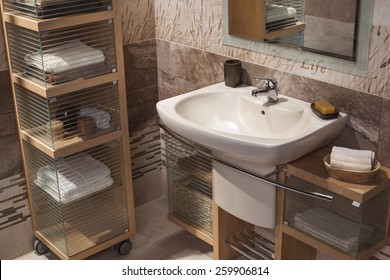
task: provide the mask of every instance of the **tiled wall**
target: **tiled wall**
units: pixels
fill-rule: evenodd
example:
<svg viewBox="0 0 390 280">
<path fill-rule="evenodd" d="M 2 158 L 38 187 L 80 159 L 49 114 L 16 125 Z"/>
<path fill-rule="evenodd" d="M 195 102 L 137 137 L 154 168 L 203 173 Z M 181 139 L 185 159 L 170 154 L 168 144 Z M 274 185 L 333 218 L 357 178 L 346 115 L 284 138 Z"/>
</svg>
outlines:
<svg viewBox="0 0 390 280">
<path fill-rule="evenodd" d="M 158 198 L 162 196 L 161 175 L 161 154 L 159 146 L 159 122 L 155 105 L 158 100 L 157 71 L 157 61 L 155 31 L 154 4 L 154 0 L 121 0 L 122 4 L 122 20 L 126 77 L 127 100 L 128 104 L 129 128 L 131 140 L 131 151 L 133 180 L 135 207 Z"/>
<path fill-rule="evenodd" d="M 8 259 L 16 257 L 26 253 L 26 247 L 30 252 L 32 247 L 31 226 L 31 221 L 29 209 L 27 201 L 27 191 L 23 174 L 19 174 L 0 180 L 0 195 L 1 199 L 0 218 L 0 259 Z"/>
</svg>

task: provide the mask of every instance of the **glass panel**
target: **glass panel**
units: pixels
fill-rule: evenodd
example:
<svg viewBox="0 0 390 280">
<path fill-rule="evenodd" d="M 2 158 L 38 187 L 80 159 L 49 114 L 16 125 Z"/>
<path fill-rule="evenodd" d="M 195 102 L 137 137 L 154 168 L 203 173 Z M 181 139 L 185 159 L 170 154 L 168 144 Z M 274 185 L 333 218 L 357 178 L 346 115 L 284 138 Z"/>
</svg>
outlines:
<svg viewBox="0 0 390 280">
<path fill-rule="evenodd" d="M 287 184 L 311 191 L 332 195 L 334 199 L 332 202 L 320 200 L 289 191 L 286 191 L 285 204 L 284 223 L 301 231 L 353 257 L 357 257 L 386 237 L 386 231 L 388 214 L 389 192 L 385 191 L 364 203 L 360 204 L 342 196 L 324 190 L 300 179 L 295 176 L 287 177 Z"/>
<path fill-rule="evenodd" d="M 18 112 L 22 131 L 32 137 L 43 143 L 52 149 L 59 149 L 95 137 L 120 129 L 119 97 L 117 83 L 113 82 L 48 99 L 40 96 L 16 84 L 15 89 L 18 106 Z"/>
<path fill-rule="evenodd" d="M 7 27 L 10 54 L 13 73 L 17 74 L 36 83 L 46 86 L 49 85 L 55 85 L 74 80 L 88 78 L 116 71 L 115 41 L 112 21 L 102 21 L 89 24 L 54 30 L 47 32 L 37 32 L 7 23 Z"/>
<path fill-rule="evenodd" d="M 55 160 L 51 158 L 24 141 L 24 147 L 26 156 L 28 180 L 31 192 L 32 208 L 36 230 L 55 247 L 68 257 L 115 237 L 129 230 L 126 199 L 126 188 L 123 182 L 123 172 L 120 141 L 112 141 L 112 142 L 97 146 L 86 151 Z"/>
<path fill-rule="evenodd" d="M 196 152 L 183 144 L 165 132 L 163 138 L 165 142 L 168 179 L 169 201 L 170 213 L 174 215 L 188 224 L 200 230 L 206 234 L 212 237 L 212 197 L 211 160 L 196 154 Z"/>
</svg>

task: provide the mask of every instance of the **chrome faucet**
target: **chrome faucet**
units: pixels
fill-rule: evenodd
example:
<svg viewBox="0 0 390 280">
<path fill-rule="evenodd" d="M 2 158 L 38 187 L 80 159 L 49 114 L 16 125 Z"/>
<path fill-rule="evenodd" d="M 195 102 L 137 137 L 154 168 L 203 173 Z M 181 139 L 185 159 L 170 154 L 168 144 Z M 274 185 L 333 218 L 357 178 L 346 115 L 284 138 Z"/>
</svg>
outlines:
<svg viewBox="0 0 390 280">
<path fill-rule="evenodd" d="M 266 81 L 266 85 L 264 88 L 254 89 L 252 91 L 252 96 L 257 97 L 257 95 L 266 96 L 267 96 L 269 104 L 270 103 L 277 103 L 278 101 L 278 97 L 279 91 L 277 88 L 277 80 L 274 78 L 260 78 L 256 77 L 253 79 L 258 80 L 262 80 Z"/>
</svg>

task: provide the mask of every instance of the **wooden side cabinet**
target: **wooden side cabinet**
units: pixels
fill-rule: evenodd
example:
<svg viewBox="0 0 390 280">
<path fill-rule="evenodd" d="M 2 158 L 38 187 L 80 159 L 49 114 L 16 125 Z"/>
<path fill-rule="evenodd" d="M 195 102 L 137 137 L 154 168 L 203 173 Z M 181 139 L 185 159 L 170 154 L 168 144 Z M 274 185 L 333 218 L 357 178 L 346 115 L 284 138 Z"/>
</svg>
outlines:
<svg viewBox="0 0 390 280">
<path fill-rule="evenodd" d="M 9 65 L 25 171 L 33 230 L 36 240 L 34 248 L 38 254 L 42 254 L 49 249 L 62 259 L 83 259 L 115 244 L 120 254 L 128 253 L 131 249 L 129 238 L 135 235 L 135 219 L 132 184 L 129 139 L 120 8 L 117 1 L 108 0 L 90 1 L 26 1 L 0 0 Z"/>
<path fill-rule="evenodd" d="M 386 245 L 390 241 L 389 228 L 389 207 L 390 169 L 383 166 L 374 181 L 364 184 L 356 184 L 339 181 L 329 176 L 322 162 L 323 157 L 330 153 L 330 148 L 324 148 L 288 164 L 286 170 L 280 179 L 287 184 L 295 186 L 305 190 L 329 195 L 334 200 L 326 201 L 281 189 L 277 193 L 277 220 L 275 234 L 275 259 L 315 259 L 318 250 L 335 259 L 368 259 Z"/>
</svg>

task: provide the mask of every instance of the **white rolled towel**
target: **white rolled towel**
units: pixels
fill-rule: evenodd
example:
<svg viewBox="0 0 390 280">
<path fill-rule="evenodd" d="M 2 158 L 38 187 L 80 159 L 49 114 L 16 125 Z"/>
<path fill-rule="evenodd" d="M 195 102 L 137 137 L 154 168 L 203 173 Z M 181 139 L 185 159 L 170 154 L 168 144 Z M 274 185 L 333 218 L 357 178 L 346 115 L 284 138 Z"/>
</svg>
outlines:
<svg viewBox="0 0 390 280">
<path fill-rule="evenodd" d="M 372 170 L 373 164 L 375 160 L 375 152 L 368 150 L 360 150 L 334 146 L 331 153 L 330 158 L 330 164 L 332 167 L 356 171 L 368 171 Z"/>
<path fill-rule="evenodd" d="M 101 129 L 105 129 L 110 127 L 111 125 L 111 115 L 106 111 L 90 107 L 86 107 L 88 108 L 82 108 L 80 111 L 80 116 L 85 116 L 90 117 L 94 119 L 96 128 Z"/>
</svg>

